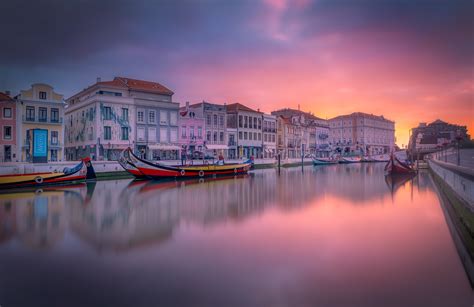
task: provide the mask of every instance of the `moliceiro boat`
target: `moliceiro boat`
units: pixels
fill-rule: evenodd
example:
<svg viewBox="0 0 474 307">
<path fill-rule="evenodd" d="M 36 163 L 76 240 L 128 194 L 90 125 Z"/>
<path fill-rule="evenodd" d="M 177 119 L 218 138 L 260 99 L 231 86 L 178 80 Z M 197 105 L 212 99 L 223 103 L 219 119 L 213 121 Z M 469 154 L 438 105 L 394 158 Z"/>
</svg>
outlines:
<svg viewBox="0 0 474 307">
<path fill-rule="evenodd" d="M 336 159 L 325 157 L 321 157 L 317 158 L 313 158 L 313 164 L 316 165 L 323 165 L 336 164 L 340 162 Z"/>
<path fill-rule="evenodd" d="M 122 167 L 127 172 L 134 176 L 135 178 L 140 179 L 145 179 L 146 177 L 137 167 L 136 165 L 139 161 L 135 159 L 130 148 L 126 148 L 128 149 L 123 150 L 119 159 L 118 162 Z"/>
<path fill-rule="evenodd" d="M 130 148 L 128 149 L 130 157 L 135 161 L 134 166 L 145 176 L 152 179 L 171 178 L 200 178 L 213 176 L 234 175 L 240 175 L 248 172 L 252 164 L 250 160 L 242 163 L 222 164 L 207 164 L 193 165 L 173 166 L 169 166 L 158 163 L 156 163 L 140 158 L 133 153 Z"/>
<path fill-rule="evenodd" d="M 385 174 L 388 175 L 400 175 L 411 174 L 415 174 L 416 172 L 411 166 L 403 162 L 402 163 L 399 159 L 398 160 L 394 154 L 392 154 L 389 161 L 388 162 L 385 167 Z"/>
<path fill-rule="evenodd" d="M 23 174 L 1 175 L 0 178 L 0 189 L 4 189 L 28 187 L 37 187 L 50 185 L 65 184 L 95 179 L 96 175 L 89 156 L 81 160 L 81 162 L 72 168 L 64 168 L 62 172 L 29 173 Z"/>
<path fill-rule="evenodd" d="M 354 163 L 360 163 L 362 159 L 358 156 L 342 156 L 340 160 L 339 159 L 339 163 L 345 163 L 343 164 Z"/>
</svg>

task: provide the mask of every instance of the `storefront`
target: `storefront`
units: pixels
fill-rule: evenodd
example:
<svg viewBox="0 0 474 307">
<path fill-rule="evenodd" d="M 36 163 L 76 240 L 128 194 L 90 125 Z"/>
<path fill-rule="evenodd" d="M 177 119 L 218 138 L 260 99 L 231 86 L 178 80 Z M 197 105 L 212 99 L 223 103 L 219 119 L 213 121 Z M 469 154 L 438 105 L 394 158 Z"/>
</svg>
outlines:
<svg viewBox="0 0 474 307">
<path fill-rule="evenodd" d="M 176 145 L 172 144 L 156 144 L 152 145 L 148 145 L 148 153 L 147 158 L 151 160 L 179 160 L 180 158 L 180 154 L 182 149 L 181 146 Z"/>
</svg>

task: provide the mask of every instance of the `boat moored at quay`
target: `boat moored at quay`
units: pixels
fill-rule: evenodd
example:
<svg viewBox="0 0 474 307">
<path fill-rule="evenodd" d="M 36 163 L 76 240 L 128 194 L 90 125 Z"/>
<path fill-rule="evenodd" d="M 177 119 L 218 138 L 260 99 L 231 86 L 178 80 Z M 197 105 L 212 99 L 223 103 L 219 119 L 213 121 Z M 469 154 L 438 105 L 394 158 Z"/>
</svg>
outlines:
<svg viewBox="0 0 474 307">
<path fill-rule="evenodd" d="M 85 157 L 77 165 L 71 168 L 64 168 L 62 172 L 54 172 L 32 173 L 21 174 L 1 175 L 0 178 L 0 190 L 11 189 L 11 188 L 38 187 L 53 185 L 67 184 L 89 180 L 95 180 L 96 176 L 90 157 Z"/>
<path fill-rule="evenodd" d="M 120 163 L 125 170 L 130 173 L 139 178 L 159 179 L 174 178 L 198 178 L 218 176 L 225 176 L 246 174 L 250 169 L 253 163 L 249 160 L 242 163 L 223 163 L 212 164 L 203 162 L 203 164 L 195 165 L 179 165 L 169 166 L 149 161 L 141 158 L 135 155 L 130 148 L 126 149 L 127 153 L 123 153 L 121 158 L 123 158 Z"/>
</svg>

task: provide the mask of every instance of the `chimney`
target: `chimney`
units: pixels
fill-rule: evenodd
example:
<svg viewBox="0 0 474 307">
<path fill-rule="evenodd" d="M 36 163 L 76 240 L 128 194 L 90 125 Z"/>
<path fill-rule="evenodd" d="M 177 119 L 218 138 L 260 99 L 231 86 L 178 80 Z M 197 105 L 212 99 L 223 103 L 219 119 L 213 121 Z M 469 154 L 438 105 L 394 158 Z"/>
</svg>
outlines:
<svg viewBox="0 0 474 307">
<path fill-rule="evenodd" d="M 101 82 L 101 77 L 97 77 L 96 80 L 97 83 Z"/>
<path fill-rule="evenodd" d="M 185 109 L 187 113 L 189 110 L 189 103 L 190 105 L 189 101 L 186 101 L 186 109 Z"/>
</svg>

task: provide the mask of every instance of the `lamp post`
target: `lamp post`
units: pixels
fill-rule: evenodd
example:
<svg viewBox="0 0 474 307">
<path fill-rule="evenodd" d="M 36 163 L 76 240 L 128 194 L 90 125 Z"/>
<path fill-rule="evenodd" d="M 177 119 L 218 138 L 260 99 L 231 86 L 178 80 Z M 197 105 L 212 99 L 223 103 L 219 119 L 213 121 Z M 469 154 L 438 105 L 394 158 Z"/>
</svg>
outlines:
<svg viewBox="0 0 474 307">
<path fill-rule="evenodd" d="M 456 138 L 457 142 L 457 164 L 459 167 L 460 163 L 460 141 L 464 138 L 461 135 L 461 130 L 459 129 L 457 129 L 457 134 Z"/>
</svg>

